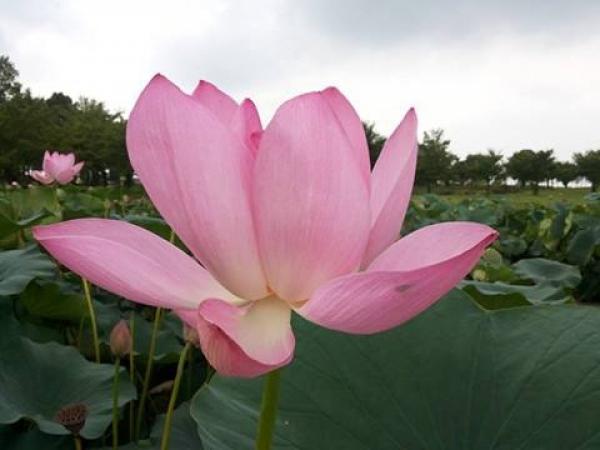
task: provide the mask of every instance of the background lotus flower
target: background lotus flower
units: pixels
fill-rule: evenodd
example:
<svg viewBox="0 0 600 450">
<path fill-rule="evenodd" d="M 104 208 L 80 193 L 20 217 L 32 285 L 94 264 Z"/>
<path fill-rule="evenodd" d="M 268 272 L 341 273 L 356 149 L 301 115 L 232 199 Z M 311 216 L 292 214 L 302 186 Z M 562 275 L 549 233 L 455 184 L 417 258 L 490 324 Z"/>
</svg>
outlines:
<svg viewBox="0 0 600 450">
<path fill-rule="evenodd" d="M 37 181 L 43 184 L 50 184 L 56 182 L 62 185 L 70 183 L 80 172 L 84 164 L 84 162 L 75 163 L 75 156 L 73 153 L 63 154 L 56 152 L 52 152 L 46 151 L 44 155 L 43 164 L 43 170 L 39 171 L 35 170 L 31 171 L 31 176 Z"/>
<path fill-rule="evenodd" d="M 417 117 L 411 108 L 387 142 L 371 174 L 367 145 L 360 118 L 346 99 L 335 87 L 299 96 L 281 105 L 264 132 L 254 104 L 248 99 L 239 105 L 210 83 L 201 82 L 192 95 L 186 95 L 162 76 L 156 76 L 142 93 L 128 121 L 127 140 L 130 159 L 151 200 L 200 263 L 166 241 L 135 225 L 112 220 L 82 219 L 34 228 L 34 235 L 49 252 L 70 269 L 106 289 L 139 303 L 174 309 L 187 324 L 196 329 L 203 352 L 214 367 L 224 375 L 257 376 L 291 361 L 295 343 L 290 321 L 292 311 L 327 328 L 353 333 L 376 333 L 401 324 L 425 310 L 465 276 L 498 234 L 489 226 L 455 221 L 425 227 L 396 241 L 408 205 L 415 173 L 417 148 Z"/>
</svg>

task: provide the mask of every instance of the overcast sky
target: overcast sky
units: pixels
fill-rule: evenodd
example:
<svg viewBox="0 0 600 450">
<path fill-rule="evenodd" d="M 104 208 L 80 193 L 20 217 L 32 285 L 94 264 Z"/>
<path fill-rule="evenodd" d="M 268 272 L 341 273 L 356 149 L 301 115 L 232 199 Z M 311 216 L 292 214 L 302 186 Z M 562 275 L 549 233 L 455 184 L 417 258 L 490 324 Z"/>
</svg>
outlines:
<svg viewBox="0 0 600 450">
<path fill-rule="evenodd" d="M 141 89 L 156 72 L 161 72 L 188 91 L 202 78 L 213 82 L 240 100 L 249 96 L 255 100 L 265 123 L 280 103 L 293 95 L 334 85 L 342 90 L 365 120 L 374 121 L 379 132 L 388 135 L 411 105 L 417 107 L 421 131 L 440 126 L 452 141 L 452 150 L 461 155 L 493 147 L 507 155 L 521 148 L 555 148 L 560 159 L 568 159 L 573 152 L 600 147 L 600 0 L 415 1 L 411 0 L 269 0 L 265 1 L 197 0 L 141 1 L 109 0 L 0 0 L 0 53 L 8 54 L 19 69 L 21 82 L 39 96 L 61 90 L 75 98 L 82 95 L 104 101 L 110 108 L 128 113 Z"/>
</svg>

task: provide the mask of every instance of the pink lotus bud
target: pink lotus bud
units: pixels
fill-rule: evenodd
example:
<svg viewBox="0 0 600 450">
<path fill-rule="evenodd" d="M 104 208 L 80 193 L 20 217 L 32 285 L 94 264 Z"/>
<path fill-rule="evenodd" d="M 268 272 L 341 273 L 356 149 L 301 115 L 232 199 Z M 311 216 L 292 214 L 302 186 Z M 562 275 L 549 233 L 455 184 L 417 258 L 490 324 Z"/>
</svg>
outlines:
<svg viewBox="0 0 600 450">
<path fill-rule="evenodd" d="M 115 326 L 112 330 L 110 334 L 110 345 L 111 351 L 115 356 L 122 357 L 130 353 L 132 349 L 132 339 L 130 331 L 127 322 L 124 320 L 120 320 Z"/>
</svg>

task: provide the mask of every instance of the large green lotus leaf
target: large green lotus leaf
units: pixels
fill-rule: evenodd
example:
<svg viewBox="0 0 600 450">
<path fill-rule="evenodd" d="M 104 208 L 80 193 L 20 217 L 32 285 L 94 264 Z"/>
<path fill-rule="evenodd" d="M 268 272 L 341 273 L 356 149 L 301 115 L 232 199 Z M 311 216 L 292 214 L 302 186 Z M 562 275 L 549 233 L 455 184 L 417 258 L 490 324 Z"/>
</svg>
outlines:
<svg viewBox="0 0 600 450">
<path fill-rule="evenodd" d="M 57 327 L 53 327 L 43 323 L 36 323 L 28 321 L 25 317 L 21 317 L 22 320 L 18 320 L 15 315 L 15 305 L 7 298 L 0 298 L 0 338 L 3 342 L 10 343 L 12 339 L 16 339 L 20 336 L 27 337 L 35 342 L 47 342 L 52 341 L 62 343 L 66 340 L 64 331 Z"/>
<path fill-rule="evenodd" d="M 19 230 L 24 229 L 41 222 L 44 219 L 53 214 L 49 211 L 45 209 L 35 213 L 25 218 L 18 220 L 12 218 L 7 211 L 0 211 L 0 238 L 2 238 L 18 231 Z"/>
<path fill-rule="evenodd" d="M 175 411 L 173 418 L 171 435 L 170 440 L 170 450 L 203 450 L 202 442 L 199 437 L 196 423 L 190 414 L 190 401 L 182 403 Z M 152 440 L 158 444 L 162 436 L 165 416 L 161 415 L 157 420 L 153 428 L 150 436 Z"/>
<path fill-rule="evenodd" d="M 542 258 L 532 258 L 530 259 L 522 259 L 513 265 L 515 272 L 524 279 L 528 279 L 537 282 L 552 281 L 559 285 L 569 288 L 575 288 L 581 281 L 581 274 L 578 267 Z"/>
<path fill-rule="evenodd" d="M 527 243 L 523 237 L 507 236 L 509 237 L 501 237 L 498 245 L 502 254 L 508 257 L 517 257 L 523 254 L 527 249 Z"/>
<path fill-rule="evenodd" d="M 198 433 L 196 423 L 190 414 L 190 402 L 183 402 L 174 412 L 171 433 L 169 444 L 169 450 L 202 450 L 203 446 Z M 159 450 L 162 436 L 165 416 L 161 414 L 157 419 L 152 429 L 149 439 L 137 444 L 133 443 L 120 447 L 121 450 Z M 104 449 L 109 450 L 109 448 Z"/>
<path fill-rule="evenodd" d="M 298 319 L 295 324 L 297 347 L 295 361 L 283 371 L 274 448 L 303 450 L 352 449 L 468 450 L 599 449 L 598 414 L 600 406 L 600 312 L 597 308 L 575 305 L 527 307 L 493 311 L 482 310 L 460 291 L 453 291 L 435 306 L 411 322 L 388 332 L 370 336 L 352 336 L 326 330 Z M 248 380 L 216 376 L 193 398 L 192 413 L 206 449 L 253 449 L 263 378 Z"/>
<path fill-rule="evenodd" d="M 105 203 L 102 199 L 86 193 L 76 192 L 72 192 L 65 196 L 63 204 L 63 209 L 62 211 L 64 219 L 72 219 L 103 215 L 105 210 Z"/>
<path fill-rule="evenodd" d="M 163 363 L 170 363 L 177 362 L 180 353 L 183 347 L 175 334 L 165 323 L 165 316 L 161 320 L 159 331 L 157 335 L 156 348 L 154 360 Z M 147 356 L 150 344 L 153 324 L 136 315 L 135 318 L 134 349 L 136 354 Z"/>
<path fill-rule="evenodd" d="M 600 245 L 600 226 L 584 229 L 577 232 L 570 241 L 567 250 L 567 258 L 568 262 L 582 266 L 588 263 L 588 262 L 594 253 L 596 247 Z"/>
<path fill-rule="evenodd" d="M 479 303 L 487 309 L 493 309 L 527 305 L 528 304 L 538 305 L 543 304 L 557 304 L 570 302 L 574 298 L 561 286 L 557 286 L 554 282 L 547 281 L 534 285 L 516 285 L 499 282 L 492 283 L 472 281 L 463 281 L 460 286 Z"/>
<path fill-rule="evenodd" d="M 55 273 L 55 266 L 53 262 L 35 246 L 29 246 L 29 247 L 21 249 L 0 252 L 0 296 L 4 296 L 17 294 L 23 291 L 29 282 L 35 278 L 51 278 Z"/>
<path fill-rule="evenodd" d="M 33 429 L 26 431 L 17 431 L 10 426 L 0 426 L 0 449 L 5 450 L 74 450 L 74 444 L 73 438 L 68 436 L 56 436 L 43 433 L 39 430 Z"/>
<path fill-rule="evenodd" d="M 56 196 L 55 189 L 43 186 L 32 186 L 31 188 L 12 191 L 10 195 L 10 201 L 14 217 L 29 217 L 45 210 L 57 213 L 60 209 Z"/>
<path fill-rule="evenodd" d="M 88 311 L 83 296 L 74 292 L 65 284 L 50 282 L 31 282 L 21 295 L 21 302 L 28 312 L 33 315 L 46 319 L 71 322 L 79 322 L 81 318 L 88 316 Z"/>
<path fill-rule="evenodd" d="M 89 414 L 80 435 L 87 439 L 94 439 L 101 436 L 111 421 L 112 405 L 111 392 L 114 369 L 110 364 L 94 364 L 84 359 L 74 348 L 52 343 L 39 344 L 24 338 L 12 335 L 9 329 L 2 332 L 0 347 L 0 424 L 11 424 L 22 418 L 26 418 L 36 423 L 42 432 L 60 435 L 70 432 L 54 420 L 56 413 L 64 406 L 75 404 L 85 404 Z M 119 405 L 123 405 L 136 397 L 136 390 L 129 381 L 127 373 L 122 369 L 120 376 L 120 388 Z"/>
<path fill-rule="evenodd" d="M 488 310 L 512 308 L 533 305 L 522 293 L 509 289 L 501 288 L 505 286 L 510 287 L 510 285 L 494 283 L 476 282 L 464 282 L 462 285 L 462 290 L 472 297 L 479 305 Z"/>
</svg>

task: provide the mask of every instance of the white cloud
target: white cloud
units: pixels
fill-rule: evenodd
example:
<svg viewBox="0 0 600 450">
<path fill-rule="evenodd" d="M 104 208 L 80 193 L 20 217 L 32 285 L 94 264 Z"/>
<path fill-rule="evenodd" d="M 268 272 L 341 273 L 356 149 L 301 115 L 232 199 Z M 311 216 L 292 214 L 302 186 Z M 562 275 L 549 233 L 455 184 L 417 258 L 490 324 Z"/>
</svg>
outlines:
<svg viewBox="0 0 600 450">
<path fill-rule="evenodd" d="M 121 1 L 33 0 L 0 4 L 0 52 L 9 54 L 20 70 L 22 82 L 40 96 L 61 90 L 74 97 L 84 95 L 103 100 L 110 108 L 128 111 L 146 82 L 159 70 L 186 89 L 192 89 L 199 78 L 209 79 L 239 98 L 252 95 L 267 120 L 279 103 L 300 92 L 336 85 L 344 91 L 364 119 L 374 120 L 381 131 L 388 134 L 410 105 L 416 105 L 423 129 L 442 126 L 453 143 L 453 149 L 460 154 L 492 148 L 503 150 L 507 155 L 520 148 L 555 148 L 562 159 L 567 159 L 572 152 L 600 146 L 600 61 L 597 56 L 600 45 L 599 21 L 592 3 L 581 1 L 560 16 L 562 2 L 544 2 L 548 7 L 534 17 L 535 9 L 515 10 L 514 17 L 499 7 L 467 9 L 470 0 L 463 0 L 445 24 L 431 2 L 408 9 L 394 7 L 386 10 L 385 2 L 372 10 L 361 10 L 361 0 L 343 5 L 270 0 L 261 3 L 238 1 Z M 361 13 L 373 15 L 361 25 Z"/>
</svg>

